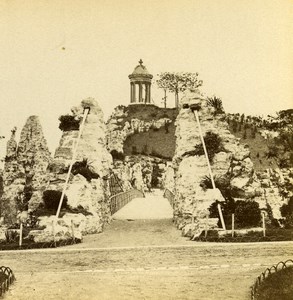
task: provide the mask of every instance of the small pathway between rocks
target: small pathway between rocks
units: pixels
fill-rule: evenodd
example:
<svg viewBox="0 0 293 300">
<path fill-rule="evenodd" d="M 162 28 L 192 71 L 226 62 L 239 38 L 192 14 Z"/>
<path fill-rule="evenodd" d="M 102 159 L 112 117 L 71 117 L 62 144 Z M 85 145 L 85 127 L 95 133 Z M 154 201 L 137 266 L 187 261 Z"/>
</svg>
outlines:
<svg viewBox="0 0 293 300">
<path fill-rule="evenodd" d="M 123 247 L 158 246 L 183 245 L 191 245 L 192 243 L 189 239 L 181 236 L 181 231 L 176 228 L 172 221 L 173 213 L 172 208 L 167 199 L 163 197 L 163 192 L 159 190 L 156 190 L 152 193 L 147 193 L 145 198 L 138 198 L 134 199 L 113 215 L 113 221 L 105 227 L 102 233 L 84 236 L 82 243 L 77 245 L 69 246 L 71 248 L 100 248 Z"/>
<path fill-rule="evenodd" d="M 155 189 L 153 193 L 147 193 L 144 198 L 138 198 L 134 199 L 113 215 L 113 218 L 117 220 L 125 220 L 130 219 L 134 220 L 141 219 L 171 219 L 173 216 L 173 211 L 167 199 L 163 197 L 163 191 Z"/>
</svg>

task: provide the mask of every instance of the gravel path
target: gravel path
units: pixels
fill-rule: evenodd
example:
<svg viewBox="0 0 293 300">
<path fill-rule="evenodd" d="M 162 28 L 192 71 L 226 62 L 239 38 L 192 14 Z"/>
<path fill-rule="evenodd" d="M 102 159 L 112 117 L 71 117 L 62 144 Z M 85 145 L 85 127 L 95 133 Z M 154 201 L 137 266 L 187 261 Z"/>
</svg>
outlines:
<svg viewBox="0 0 293 300">
<path fill-rule="evenodd" d="M 240 299 L 249 300 L 250 287 L 258 275 L 266 268 L 278 262 L 292 258 L 293 252 L 293 242 L 224 244 L 192 242 L 181 236 L 181 232 L 174 227 L 171 219 L 143 219 L 137 218 L 140 213 L 142 202 L 137 200 L 130 209 L 123 212 L 128 219 L 131 211 L 131 221 L 125 220 L 115 220 L 100 234 L 85 236 L 82 244 L 53 249 L 39 249 L 24 251 L 0 251 L 0 258 L 1 264 L 11 267 L 16 276 L 17 280 L 6 295 L 4 299 L 29 300 L 64 299 L 68 300 L 91 299 L 137 300 L 154 299 L 167 300 L 172 299 L 213 300 Z M 160 211 L 156 208 L 156 212 L 148 210 L 143 213 L 144 218 Z M 161 201 L 155 203 L 161 208 L 168 203 Z"/>
<path fill-rule="evenodd" d="M 175 246 L 171 247 L 161 246 L 113 249 L 55 249 L 38 251 L 1 253 L 0 260 L 13 269 L 17 277 L 17 281 L 5 297 L 7 300 L 12 299 L 34 300 L 45 299 L 167 299 L 217 300 L 222 299 L 240 299 L 249 300 L 249 288 L 253 283 L 256 277 L 267 267 L 278 262 L 292 257 L 293 249 L 293 244 L 288 242 L 283 243 L 243 244 L 196 244 L 192 246 Z"/>
</svg>

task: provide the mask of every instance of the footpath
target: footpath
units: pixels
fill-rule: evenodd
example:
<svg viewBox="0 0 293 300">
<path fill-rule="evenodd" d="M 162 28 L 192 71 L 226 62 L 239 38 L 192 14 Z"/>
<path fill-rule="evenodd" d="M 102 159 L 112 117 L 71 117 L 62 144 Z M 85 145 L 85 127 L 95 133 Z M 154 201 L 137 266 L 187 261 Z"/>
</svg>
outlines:
<svg viewBox="0 0 293 300">
<path fill-rule="evenodd" d="M 85 236 L 81 244 L 70 246 L 67 248 L 109 248 L 130 247 L 153 246 L 189 245 L 193 244 L 189 239 L 181 236 L 181 231 L 175 227 L 172 220 L 173 216 L 172 208 L 167 199 L 163 197 L 163 192 L 159 190 L 156 190 L 152 193 L 147 193 L 145 198 L 138 198 L 134 199 L 113 215 L 113 221 L 108 225 L 107 225 L 102 233 Z"/>
</svg>

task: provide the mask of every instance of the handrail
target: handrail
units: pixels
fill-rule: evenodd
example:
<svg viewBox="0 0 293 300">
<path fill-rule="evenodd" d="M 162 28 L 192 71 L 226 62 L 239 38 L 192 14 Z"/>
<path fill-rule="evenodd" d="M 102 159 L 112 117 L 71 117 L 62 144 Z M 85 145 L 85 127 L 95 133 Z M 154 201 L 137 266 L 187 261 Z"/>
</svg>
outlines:
<svg viewBox="0 0 293 300">
<path fill-rule="evenodd" d="M 111 216 L 123 207 L 128 203 L 135 198 L 137 198 L 144 197 L 144 193 L 142 191 L 134 189 L 129 190 L 124 192 L 121 192 L 117 194 L 110 197 L 110 208 Z"/>
<path fill-rule="evenodd" d="M 8 291 L 10 285 L 15 281 L 15 277 L 12 271 L 9 267 L 1 266 L 0 268 L 0 272 L 6 276 L 6 277 L 0 285 L 0 296 L 1 296 L 7 291 Z"/>
<path fill-rule="evenodd" d="M 169 190 L 170 189 L 165 189 L 163 196 L 164 198 L 165 196 L 166 200 L 167 198 L 172 208 L 174 209 L 174 201 L 175 197 L 174 193 Z"/>
<path fill-rule="evenodd" d="M 258 276 L 255 282 L 251 288 L 251 300 L 257 300 L 257 298 L 255 297 L 258 290 L 258 289 L 263 281 L 273 273 L 275 273 L 281 270 L 289 267 L 293 267 L 293 260 L 291 259 L 288 260 L 282 263 L 282 261 L 277 264 L 272 266 L 273 267 L 268 268 Z"/>
</svg>

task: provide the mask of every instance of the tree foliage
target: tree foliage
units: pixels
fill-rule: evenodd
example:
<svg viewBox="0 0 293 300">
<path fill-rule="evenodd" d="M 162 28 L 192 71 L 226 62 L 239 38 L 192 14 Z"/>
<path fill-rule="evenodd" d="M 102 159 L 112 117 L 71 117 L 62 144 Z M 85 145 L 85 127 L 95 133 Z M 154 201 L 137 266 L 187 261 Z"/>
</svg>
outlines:
<svg viewBox="0 0 293 300">
<path fill-rule="evenodd" d="M 179 93 L 184 91 L 188 89 L 193 90 L 194 90 L 201 86 L 202 86 L 203 81 L 198 78 L 198 73 L 180 72 L 181 73 L 175 72 L 165 72 L 158 74 L 159 78 L 156 82 L 159 88 L 161 88 L 175 94 L 175 107 L 178 107 L 179 103 Z"/>
<path fill-rule="evenodd" d="M 59 118 L 60 123 L 59 125 L 59 129 L 63 131 L 79 130 L 80 122 L 80 120 L 76 119 L 74 116 L 70 115 L 61 115 Z"/>
</svg>

